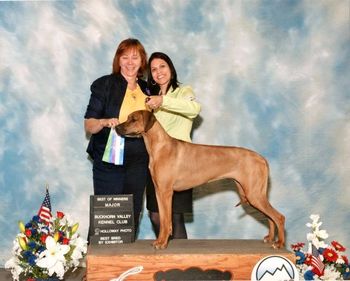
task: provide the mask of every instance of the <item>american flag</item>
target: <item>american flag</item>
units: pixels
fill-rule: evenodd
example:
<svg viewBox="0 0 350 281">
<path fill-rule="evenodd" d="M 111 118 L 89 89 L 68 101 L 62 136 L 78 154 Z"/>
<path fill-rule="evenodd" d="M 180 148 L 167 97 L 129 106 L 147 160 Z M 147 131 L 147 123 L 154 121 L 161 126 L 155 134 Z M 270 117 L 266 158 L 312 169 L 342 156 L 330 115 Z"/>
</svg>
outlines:
<svg viewBox="0 0 350 281">
<path fill-rule="evenodd" d="M 318 275 L 318 276 L 322 276 L 323 275 L 325 266 L 320 258 L 319 252 L 318 251 L 314 245 L 312 243 L 312 250 L 311 261 L 311 265 L 312 265 L 314 269 L 314 273 Z"/>
<path fill-rule="evenodd" d="M 38 215 L 43 221 L 48 222 L 49 222 L 52 216 L 51 213 L 51 205 L 49 192 L 47 187 L 46 189 L 46 194 L 42 204 L 38 212 Z"/>
</svg>

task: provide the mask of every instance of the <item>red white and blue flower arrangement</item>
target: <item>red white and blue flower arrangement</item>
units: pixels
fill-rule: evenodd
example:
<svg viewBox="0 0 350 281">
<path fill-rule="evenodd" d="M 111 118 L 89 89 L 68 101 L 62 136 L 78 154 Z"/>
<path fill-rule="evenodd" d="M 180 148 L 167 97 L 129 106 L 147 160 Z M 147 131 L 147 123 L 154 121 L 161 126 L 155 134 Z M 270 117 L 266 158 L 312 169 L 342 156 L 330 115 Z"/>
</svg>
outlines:
<svg viewBox="0 0 350 281">
<path fill-rule="evenodd" d="M 37 215 L 36 215 L 25 225 L 20 220 L 19 225 L 20 232 L 13 242 L 13 257 L 6 262 L 5 268 L 11 269 L 13 280 L 21 280 L 32 281 L 52 278 L 63 279 L 65 273 L 69 270 L 73 271 L 77 268 L 87 251 L 87 241 L 81 238 L 77 231 L 79 224 L 73 223 L 68 215 L 58 211 L 55 217 L 51 215 L 51 205 L 48 190 L 46 190 L 46 195 Z"/>
<path fill-rule="evenodd" d="M 308 250 L 304 252 L 305 243 L 300 243 L 292 244 L 291 247 L 296 256 L 296 266 L 299 270 L 301 280 L 350 280 L 350 267 L 348 257 L 343 253 L 347 250 L 341 244 L 336 241 L 332 241 L 330 245 L 326 244 L 325 240 L 329 237 L 327 231 L 320 229 L 321 224 L 319 215 L 311 215 L 310 217 L 312 221 L 311 223 L 307 223 L 306 226 L 311 228 L 311 232 L 307 234 Z"/>
</svg>

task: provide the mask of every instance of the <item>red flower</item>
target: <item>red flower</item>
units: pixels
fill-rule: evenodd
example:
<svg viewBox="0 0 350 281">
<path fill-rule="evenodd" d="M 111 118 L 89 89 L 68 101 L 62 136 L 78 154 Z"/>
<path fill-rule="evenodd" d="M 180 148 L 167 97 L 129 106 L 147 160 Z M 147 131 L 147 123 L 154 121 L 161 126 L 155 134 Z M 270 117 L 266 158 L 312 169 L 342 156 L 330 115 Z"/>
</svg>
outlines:
<svg viewBox="0 0 350 281">
<path fill-rule="evenodd" d="M 63 238 L 62 243 L 64 245 L 68 245 L 70 240 L 67 238 Z"/>
<path fill-rule="evenodd" d="M 333 247 L 337 250 L 341 252 L 343 252 L 347 249 L 341 245 L 341 244 L 336 241 L 332 241 L 331 243 Z"/>
<path fill-rule="evenodd" d="M 33 278 L 30 278 L 26 279 L 26 281 L 35 281 L 37 280 Z"/>
<path fill-rule="evenodd" d="M 31 237 L 32 233 L 30 229 L 26 229 L 25 231 L 25 235 L 28 237 Z"/>
<path fill-rule="evenodd" d="M 40 238 L 40 240 L 44 245 L 46 241 L 46 238 L 49 236 L 46 234 L 42 234 Z"/>
<path fill-rule="evenodd" d="M 291 244 L 292 250 L 296 251 L 300 251 L 300 249 L 302 249 L 304 247 L 305 243 L 297 242 L 299 243 L 293 244 L 292 245 Z"/>
<path fill-rule="evenodd" d="M 349 260 L 348 260 L 347 256 L 343 255 L 341 256 L 345 263 L 346 264 L 348 265 L 349 264 Z"/>
<path fill-rule="evenodd" d="M 335 262 L 338 258 L 338 254 L 334 250 L 330 248 L 326 248 L 323 252 L 322 255 L 324 256 L 325 260 L 329 261 L 330 262 Z"/>
<path fill-rule="evenodd" d="M 305 259 L 304 263 L 307 265 L 311 265 L 312 257 L 312 255 L 308 254 L 307 253 Z"/>
<path fill-rule="evenodd" d="M 64 217 L 64 213 L 59 211 L 57 211 L 57 218 L 62 219 Z"/>
</svg>

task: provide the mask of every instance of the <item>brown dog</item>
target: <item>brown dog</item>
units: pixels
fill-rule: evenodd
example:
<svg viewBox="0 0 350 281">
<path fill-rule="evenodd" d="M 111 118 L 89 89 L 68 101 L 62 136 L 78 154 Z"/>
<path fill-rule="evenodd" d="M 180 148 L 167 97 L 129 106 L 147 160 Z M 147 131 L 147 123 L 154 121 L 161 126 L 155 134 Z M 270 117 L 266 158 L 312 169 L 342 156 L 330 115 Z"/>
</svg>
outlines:
<svg viewBox="0 0 350 281">
<path fill-rule="evenodd" d="M 271 206 L 267 198 L 267 190 L 269 171 L 268 162 L 256 152 L 240 147 L 216 146 L 195 144 L 175 139 L 168 135 L 150 111 L 136 111 L 129 115 L 127 121 L 115 127 L 118 134 L 130 137 L 143 137 L 149 156 L 149 167 L 154 184 L 159 208 L 160 222 L 160 231 L 157 239 L 153 244 L 155 248 L 162 249 L 167 247 L 169 237 L 172 233 L 172 199 L 173 191 L 181 191 L 215 180 L 230 178 L 234 179 L 237 183 L 238 192 L 242 203 L 248 203 L 266 215 L 269 222 L 269 234 L 263 238 L 265 242 L 273 242 L 275 235 L 275 223 L 278 230 L 278 240 L 273 243 L 273 247 L 278 248 L 283 247 L 285 243 L 284 225 L 285 217 Z"/>
</svg>

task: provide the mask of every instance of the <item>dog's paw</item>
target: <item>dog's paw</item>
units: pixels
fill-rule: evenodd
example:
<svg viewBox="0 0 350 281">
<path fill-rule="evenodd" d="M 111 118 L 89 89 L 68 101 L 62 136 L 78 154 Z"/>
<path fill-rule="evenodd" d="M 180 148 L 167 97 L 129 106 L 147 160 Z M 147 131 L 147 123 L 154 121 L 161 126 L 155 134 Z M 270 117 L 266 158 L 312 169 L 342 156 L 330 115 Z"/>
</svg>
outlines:
<svg viewBox="0 0 350 281">
<path fill-rule="evenodd" d="M 153 242 L 153 247 L 158 250 L 167 248 L 167 243 L 165 242 L 161 242 L 163 241 L 155 240 L 157 241 Z"/>
<path fill-rule="evenodd" d="M 275 241 L 272 245 L 273 248 L 275 249 L 279 249 L 284 247 L 284 243 L 280 241 Z"/>
<path fill-rule="evenodd" d="M 267 235 L 263 238 L 263 242 L 266 243 L 272 243 L 273 241 L 273 237 L 269 236 L 271 235 Z"/>
</svg>

